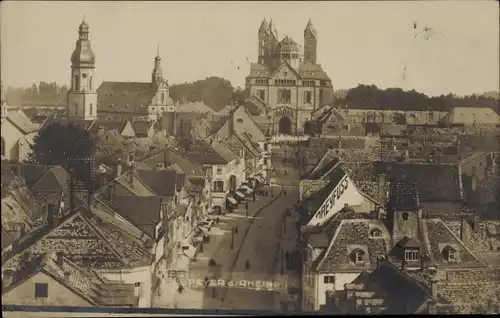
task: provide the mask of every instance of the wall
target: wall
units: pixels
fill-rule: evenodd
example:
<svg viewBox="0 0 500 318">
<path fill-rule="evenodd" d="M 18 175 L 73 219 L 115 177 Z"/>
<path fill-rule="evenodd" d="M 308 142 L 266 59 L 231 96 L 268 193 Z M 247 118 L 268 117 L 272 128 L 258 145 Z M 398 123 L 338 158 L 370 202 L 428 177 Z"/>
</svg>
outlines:
<svg viewBox="0 0 500 318">
<path fill-rule="evenodd" d="M 18 160 L 18 143 L 19 139 L 24 137 L 24 134 L 8 120 L 5 120 L 1 125 L 1 136 L 4 140 L 5 150 L 5 158 L 8 160 Z M 29 145 L 26 144 L 25 147 L 29 149 Z"/>
<path fill-rule="evenodd" d="M 139 305 L 138 306 L 143 308 L 151 306 L 152 286 L 152 266 L 146 266 L 140 268 L 117 270 L 99 270 L 98 272 L 104 277 L 112 281 L 118 281 L 118 282 L 134 284 L 140 281 L 141 285 L 141 289 L 139 301 Z"/>
<path fill-rule="evenodd" d="M 134 131 L 132 126 L 129 121 L 124 128 L 122 132 L 120 132 L 123 137 L 135 137 L 135 131 Z"/>
<path fill-rule="evenodd" d="M 343 291 L 344 289 L 344 285 L 350 283 L 360 275 L 360 273 L 337 273 L 327 274 L 321 273 L 323 274 L 316 275 L 316 284 L 317 288 L 316 289 L 317 295 L 316 299 L 315 310 L 319 310 L 321 306 L 326 304 L 326 293 L 328 290 Z M 335 276 L 335 283 L 333 287 L 329 284 L 324 284 L 324 277 L 327 276 L 331 276 L 331 275 Z"/>
<path fill-rule="evenodd" d="M 37 306 L 65 306 L 88 307 L 94 307 L 90 303 L 70 290 L 66 287 L 44 273 L 39 272 L 19 285 L 8 293 L 2 294 L 2 301 L 3 305 L 14 305 Z M 48 298 L 34 298 L 35 288 L 35 283 L 48 283 Z"/>
</svg>

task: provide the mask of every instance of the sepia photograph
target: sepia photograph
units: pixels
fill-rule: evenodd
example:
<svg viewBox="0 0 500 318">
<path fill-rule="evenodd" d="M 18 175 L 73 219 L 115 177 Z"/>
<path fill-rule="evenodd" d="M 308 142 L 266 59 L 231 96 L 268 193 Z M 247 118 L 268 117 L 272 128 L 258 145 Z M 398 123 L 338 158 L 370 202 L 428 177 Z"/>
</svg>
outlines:
<svg viewBox="0 0 500 318">
<path fill-rule="evenodd" d="M 1 156 L 1 241 L 2 317 L 135 317 L 255 315 L 325 315 L 498 314 L 500 310 L 500 74 L 499 7 L 497 1 L 4 1 L 0 2 Z"/>
</svg>

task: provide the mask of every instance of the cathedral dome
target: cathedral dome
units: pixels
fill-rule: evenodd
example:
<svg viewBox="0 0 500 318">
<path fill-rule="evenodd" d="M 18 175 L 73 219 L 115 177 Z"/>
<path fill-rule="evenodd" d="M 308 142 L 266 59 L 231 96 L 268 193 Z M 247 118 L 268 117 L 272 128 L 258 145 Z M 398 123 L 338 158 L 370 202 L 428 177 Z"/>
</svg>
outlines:
<svg viewBox="0 0 500 318">
<path fill-rule="evenodd" d="M 290 37 L 286 36 L 283 40 L 279 42 L 278 47 L 278 51 L 283 52 L 287 52 L 300 53 L 300 48 L 298 44 L 292 39 Z"/>
<path fill-rule="evenodd" d="M 81 32 L 85 32 L 88 33 L 89 31 L 89 27 L 85 21 L 82 21 L 82 22 L 79 27 L 79 31 Z"/>
</svg>

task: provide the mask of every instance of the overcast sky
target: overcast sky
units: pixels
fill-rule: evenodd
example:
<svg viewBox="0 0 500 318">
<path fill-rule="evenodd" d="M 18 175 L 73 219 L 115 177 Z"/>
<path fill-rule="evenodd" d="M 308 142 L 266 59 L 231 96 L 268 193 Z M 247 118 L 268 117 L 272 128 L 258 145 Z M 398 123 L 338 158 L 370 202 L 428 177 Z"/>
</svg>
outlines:
<svg viewBox="0 0 500 318">
<path fill-rule="evenodd" d="M 70 77 L 70 58 L 78 36 L 77 31 L 83 15 L 90 28 L 90 38 L 96 58 L 96 80 L 150 82 L 154 55 L 159 44 L 164 74 L 171 84 L 198 80 L 210 76 L 219 76 L 229 79 L 233 84 L 242 86 L 249 69 L 246 57 L 255 62 L 257 57 L 257 30 L 264 17 L 275 21 L 280 38 L 288 35 L 303 45 L 303 30 L 310 17 L 319 34 L 318 61 L 331 78 L 334 88 L 350 88 L 359 84 L 374 84 L 380 87 L 399 87 L 416 90 L 432 95 L 453 92 L 459 94 L 480 93 L 499 88 L 499 14 L 497 1 L 360 2 L 104 2 L 59 2 L 1 1 L 1 78 L 6 86 L 29 86 L 34 82 L 45 81 L 68 85 Z M 427 25 L 436 33 L 427 40 L 422 36 L 414 36 Z M 413 27 L 413 21 L 417 21 L 417 31 Z"/>
</svg>

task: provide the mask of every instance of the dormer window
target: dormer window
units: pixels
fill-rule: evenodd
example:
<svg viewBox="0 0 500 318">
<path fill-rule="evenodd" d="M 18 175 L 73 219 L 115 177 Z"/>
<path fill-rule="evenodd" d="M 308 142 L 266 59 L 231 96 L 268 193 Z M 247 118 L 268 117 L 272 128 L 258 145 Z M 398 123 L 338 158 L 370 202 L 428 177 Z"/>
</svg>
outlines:
<svg viewBox="0 0 500 318">
<path fill-rule="evenodd" d="M 457 260 L 458 259 L 458 255 L 456 249 L 448 245 L 443 249 L 442 253 L 445 259 L 452 262 Z"/>
<path fill-rule="evenodd" d="M 382 237 L 382 231 L 380 229 L 376 228 L 374 229 L 372 229 L 370 233 L 371 235 L 371 237 L 377 238 Z"/>
<path fill-rule="evenodd" d="M 417 249 L 406 249 L 405 251 L 405 255 L 404 257 L 405 261 L 410 262 L 418 261 L 419 259 L 419 250 Z"/>
<path fill-rule="evenodd" d="M 403 220 L 406 220 L 404 221 L 408 220 L 409 215 L 408 212 L 404 212 L 403 214 L 402 212 L 402 216 Z"/>
<path fill-rule="evenodd" d="M 362 263 L 364 262 L 365 256 L 365 252 L 362 250 L 360 249 L 356 249 L 352 251 L 351 256 L 352 261 L 357 264 Z"/>
</svg>

